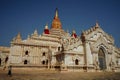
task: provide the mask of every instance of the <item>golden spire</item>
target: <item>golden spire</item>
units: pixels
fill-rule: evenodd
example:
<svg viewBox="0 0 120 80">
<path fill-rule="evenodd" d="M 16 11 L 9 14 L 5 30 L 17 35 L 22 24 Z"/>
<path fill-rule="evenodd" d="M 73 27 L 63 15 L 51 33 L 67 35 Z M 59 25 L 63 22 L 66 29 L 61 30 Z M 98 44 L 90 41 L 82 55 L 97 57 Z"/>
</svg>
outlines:
<svg viewBox="0 0 120 80">
<path fill-rule="evenodd" d="M 55 14 L 55 18 L 58 18 L 58 9 L 56 7 Z"/>
<path fill-rule="evenodd" d="M 62 25 L 58 16 L 58 9 L 56 7 L 55 14 L 54 19 L 53 19 L 51 28 L 58 29 L 62 29 Z"/>
</svg>

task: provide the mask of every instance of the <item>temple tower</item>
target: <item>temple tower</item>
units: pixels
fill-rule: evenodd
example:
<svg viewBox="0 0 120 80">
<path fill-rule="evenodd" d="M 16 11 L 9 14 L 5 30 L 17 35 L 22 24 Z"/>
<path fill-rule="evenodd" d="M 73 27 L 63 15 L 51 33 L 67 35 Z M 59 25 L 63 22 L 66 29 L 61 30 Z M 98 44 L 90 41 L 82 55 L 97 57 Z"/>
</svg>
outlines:
<svg viewBox="0 0 120 80">
<path fill-rule="evenodd" d="M 55 14 L 54 19 L 53 19 L 51 28 L 60 29 L 62 29 L 62 25 L 60 20 L 58 16 L 58 9 L 56 7 Z"/>
</svg>

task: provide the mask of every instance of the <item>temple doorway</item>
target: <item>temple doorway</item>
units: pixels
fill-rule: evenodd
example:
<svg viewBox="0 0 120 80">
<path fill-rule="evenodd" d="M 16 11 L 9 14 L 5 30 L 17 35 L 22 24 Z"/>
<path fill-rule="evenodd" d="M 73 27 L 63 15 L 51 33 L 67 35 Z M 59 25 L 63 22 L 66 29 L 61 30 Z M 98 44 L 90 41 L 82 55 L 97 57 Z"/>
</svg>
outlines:
<svg viewBox="0 0 120 80">
<path fill-rule="evenodd" d="M 75 65 L 78 65 L 79 63 L 78 59 L 75 60 Z"/>
<path fill-rule="evenodd" d="M 43 59 L 42 64 L 45 65 L 45 60 L 44 61 Z"/>
<path fill-rule="evenodd" d="M 26 60 L 24 60 L 24 64 L 27 64 L 29 62 Z"/>
<path fill-rule="evenodd" d="M 100 70 L 105 70 L 106 68 L 106 60 L 105 53 L 105 49 L 101 47 L 99 50 L 98 54 L 99 66 Z"/>
</svg>

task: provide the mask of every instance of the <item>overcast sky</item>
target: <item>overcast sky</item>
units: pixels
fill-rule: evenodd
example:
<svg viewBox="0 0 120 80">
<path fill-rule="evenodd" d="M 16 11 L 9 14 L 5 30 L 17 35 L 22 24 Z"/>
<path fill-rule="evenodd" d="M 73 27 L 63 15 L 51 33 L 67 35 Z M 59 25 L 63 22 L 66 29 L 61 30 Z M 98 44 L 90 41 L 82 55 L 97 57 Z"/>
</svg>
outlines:
<svg viewBox="0 0 120 80">
<path fill-rule="evenodd" d="M 37 29 L 39 34 L 42 34 L 45 26 L 47 22 L 50 29 L 51 25 L 51 23 L 53 19 L 55 13 L 55 9 L 58 8 L 59 12 L 59 17 L 62 23 L 62 28 L 66 31 L 67 29 L 71 33 L 73 29 L 76 31 L 77 35 L 80 35 L 82 30 L 86 30 L 90 28 L 91 26 L 95 25 L 96 21 L 96 19 L 99 23 L 99 24 L 104 31 L 109 34 L 112 35 L 115 40 L 115 45 L 120 47 L 120 0 L 0 0 L 0 46 L 10 46 L 10 43 L 13 38 L 20 32 L 22 36 L 22 39 L 26 39 L 28 35 L 32 34 L 33 33 L 35 29 Z"/>
</svg>

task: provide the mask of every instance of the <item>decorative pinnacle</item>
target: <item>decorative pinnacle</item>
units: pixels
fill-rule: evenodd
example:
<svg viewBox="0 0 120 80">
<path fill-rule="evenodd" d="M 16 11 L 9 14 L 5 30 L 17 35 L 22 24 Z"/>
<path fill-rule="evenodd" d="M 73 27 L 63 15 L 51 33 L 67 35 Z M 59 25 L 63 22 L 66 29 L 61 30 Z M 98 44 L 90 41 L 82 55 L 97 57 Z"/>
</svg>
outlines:
<svg viewBox="0 0 120 80">
<path fill-rule="evenodd" d="M 33 34 L 34 36 L 38 36 L 38 32 L 36 28 Z"/>
<path fill-rule="evenodd" d="M 19 39 L 21 39 L 21 35 L 20 32 L 19 32 L 16 38 Z"/>
<path fill-rule="evenodd" d="M 96 27 L 99 27 L 98 21 L 96 21 Z"/>
<path fill-rule="evenodd" d="M 45 28 L 46 29 L 48 29 L 48 23 L 46 23 Z"/>
<path fill-rule="evenodd" d="M 22 40 L 20 32 L 19 31 L 18 35 L 17 35 L 15 40 L 18 42 L 20 42 Z"/>
<path fill-rule="evenodd" d="M 56 8 L 55 12 L 55 16 L 57 19 L 58 15 L 58 8 Z"/>
<path fill-rule="evenodd" d="M 72 32 L 73 34 L 76 33 L 74 29 Z"/>
</svg>

